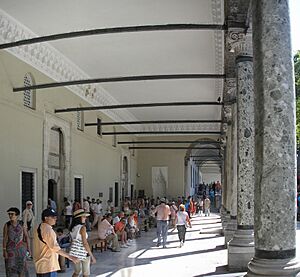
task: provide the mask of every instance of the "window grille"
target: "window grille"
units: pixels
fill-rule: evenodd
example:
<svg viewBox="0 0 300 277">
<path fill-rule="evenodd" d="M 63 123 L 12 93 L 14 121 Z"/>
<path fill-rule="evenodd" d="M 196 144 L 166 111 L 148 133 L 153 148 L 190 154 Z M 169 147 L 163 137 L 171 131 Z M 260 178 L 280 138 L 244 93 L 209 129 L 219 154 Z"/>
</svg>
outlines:
<svg viewBox="0 0 300 277">
<path fill-rule="evenodd" d="M 24 90 L 23 104 L 24 106 L 32 109 L 36 109 L 36 94 L 35 90 L 29 89 L 25 89 L 27 90 Z M 26 73 L 24 77 L 24 87 L 28 87 L 34 85 L 35 85 L 34 77 L 33 77 L 31 73 Z"/>
</svg>

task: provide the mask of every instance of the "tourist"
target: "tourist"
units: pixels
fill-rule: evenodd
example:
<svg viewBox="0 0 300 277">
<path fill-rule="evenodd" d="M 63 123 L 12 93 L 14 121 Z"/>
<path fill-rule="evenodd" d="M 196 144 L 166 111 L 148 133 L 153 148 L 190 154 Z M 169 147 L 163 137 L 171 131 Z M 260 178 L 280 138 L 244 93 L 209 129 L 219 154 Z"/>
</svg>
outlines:
<svg viewBox="0 0 300 277">
<path fill-rule="evenodd" d="M 107 214 L 101 219 L 103 220 L 99 223 L 98 224 L 98 237 L 103 240 L 105 240 L 108 242 L 106 243 L 112 242 L 112 243 L 111 247 L 113 252 L 119 252 L 120 250 L 120 246 L 118 240 L 118 235 L 115 233 L 114 228 L 111 224 L 112 218 L 111 214 Z"/>
<path fill-rule="evenodd" d="M 34 232 L 34 260 L 37 277 L 56 277 L 57 273 L 60 269 L 58 258 L 58 255 L 64 256 L 75 263 L 78 263 L 79 261 L 76 257 L 72 256 L 61 249 L 58 244 L 56 234 L 52 227 L 56 224 L 57 218 L 57 213 L 54 209 L 48 208 L 42 211 L 42 222 Z"/>
<path fill-rule="evenodd" d="M 161 244 L 161 238 L 163 242 L 163 248 L 166 248 L 167 234 L 168 229 L 168 225 L 169 215 L 171 214 L 170 209 L 168 205 L 166 205 L 166 200 L 165 198 L 161 198 L 160 201 L 160 205 L 158 205 L 155 209 L 155 213 L 157 213 L 157 245 L 156 245 L 158 248 Z"/>
<path fill-rule="evenodd" d="M 9 221 L 5 223 L 3 230 L 3 255 L 5 263 L 6 276 L 9 277 L 17 276 L 22 277 L 29 276 L 28 273 L 26 258 L 26 254 L 28 250 L 27 244 L 28 240 L 27 229 L 18 219 L 20 214 L 20 210 L 15 207 L 10 207 L 7 211 L 9 217 Z"/>
<path fill-rule="evenodd" d="M 70 232 L 72 239 L 70 254 L 78 258 L 80 262 L 74 265 L 74 272 L 72 277 L 77 277 L 82 272 L 82 276 L 90 276 L 90 264 L 96 263 L 96 260 L 90 248 L 87 240 L 88 236 L 86 229 L 85 223 L 87 218 L 90 214 L 86 212 L 82 209 L 79 209 L 74 212 L 72 222 L 70 228 Z"/>
<path fill-rule="evenodd" d="M 180 245 L 179 247 L 181 247 L 184 245 L 185 241 L 186 227 L 188 223 L 190 227 L 192 227 L 190 219 L 187 212 L 185 210 L 185 206 L 181 204 L 179 207 L 179 211 L 177 213 L 176 219 L 176 223 Z"/>
</svg>

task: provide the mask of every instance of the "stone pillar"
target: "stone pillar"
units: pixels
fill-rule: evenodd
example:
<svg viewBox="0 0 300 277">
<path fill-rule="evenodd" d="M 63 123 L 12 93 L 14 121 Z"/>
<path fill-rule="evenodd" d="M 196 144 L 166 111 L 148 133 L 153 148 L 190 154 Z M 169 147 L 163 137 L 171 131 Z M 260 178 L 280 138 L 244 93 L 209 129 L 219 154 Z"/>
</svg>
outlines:
<svg viewBox="0 0 300 277">
<path fill-rule="evenodd" d="M 229 241 L 233 238 L 233 236 L 237 229 L 237 120 L 236 103 L 232 103 L 232 112 L 231 135 L 231 153 L 230 157 L 231 161 L 230 165 L 231 179 L 230 202 L 230 220 L 227 225 L 224 233 L 225 235 L 225 247 Z M 234 94 L 235 96 L 235 92 L 234 90 Z"/>
<path fill-rule="evenodd" d="M 228 245 L 228 265 L 230 271 L 245 271 L 249 262 L 254 255 L 254 235 L 253 231 L 254 219 L 254 136 L 254 112 L 253 77 L 253 69 L 251 45 L 251 41 L 242 41 L 236 50 L 237 82 L 237 119 L 237 143 L 238 149 L 237 180 L 237 230 Z"/>
<path fill-rule="evenodd" d="M 260 276 L 296 276 L 300 269 L 300 265 L 295 258 L 296 254 L 296 166 L 295 119 L 295 99 L 292 58 L 291 51 L 289 13 L 288 1 L 256 0 L 252 2 L 253 8 L 253 52 L 254 74 L 255 110 L 255 204 L 254 211 L 255 255 L 248 266 L 247 277 Z"/>
</svg>

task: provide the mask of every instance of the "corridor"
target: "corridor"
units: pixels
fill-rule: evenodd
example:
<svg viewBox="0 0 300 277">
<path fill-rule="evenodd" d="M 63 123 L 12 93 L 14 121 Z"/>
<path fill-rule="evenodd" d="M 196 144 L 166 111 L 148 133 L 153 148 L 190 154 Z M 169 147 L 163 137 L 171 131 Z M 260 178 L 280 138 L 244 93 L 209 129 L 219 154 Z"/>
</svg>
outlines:
<svg viewBox="0 0 300 277">
<path fill-rule="evenodd" d="M 91 266 L 91 276 L 98 277 L 110 276 L 119 277 L 174 276 L 208 276 L 223 272 L 226 272 L 227 256 L 227 251 L 224 247 L 224 237 L 220 235 L 221 225 L 221 218 L 217 215 L 212 215 L 208 217 L 193 216 L 192 220 L 192 228 L 187 228 L 186 244 L 180 249 L 176 230 L 169 229 L 168 238 L 167 249 L 156 248 L 156 229 L 154 228 L 147 232 L 142 232 L 142 236 L 134 241 L 133 245 L 128 248 L 122 248 L 121 252 L 117 253 L 108 250 L 101 253 L 100 251 L 94 252 L 97 260 L 97 264 Z M 72 265 L 68 268 L 66 273 L 60 273 L 59 276 L 64 277 L 68 277 L 72 276 Z M 5 276 L 4 269 L 3 259 L 1 259 L 0 277 Z M 29 262 L 30 270 L 30 276 L 35 276 L 33 262 Z"/>
</svg>

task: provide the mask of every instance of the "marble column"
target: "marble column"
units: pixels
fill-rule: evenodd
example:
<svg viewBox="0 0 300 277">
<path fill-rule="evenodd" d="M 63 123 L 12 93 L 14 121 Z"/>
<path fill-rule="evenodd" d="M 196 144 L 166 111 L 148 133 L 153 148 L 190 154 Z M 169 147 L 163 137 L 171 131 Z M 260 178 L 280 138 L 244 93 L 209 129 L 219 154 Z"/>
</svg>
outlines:
<svg viewBox="0 0 300 277">
<path fill-rule="evenodd" d="M 231 151 L 230 160 L 231 158 L 230 167 L 230 173 L 231 171 L 230 177 L 231 177 L 230 181 L 231 185 L 230 194 L 230 220 L 228 223 L 224 232 L 225 238 L 225 245 L 226 247 L 228 243 L 233 237 L 233 236 L 237 229 L 237 114 L 236 103 L 232 103 L 232 111 L 231 134 Z M 234 93 L 235 95 L 235 90 Z"/>
<path fill-rule="evenodd" d="M 255 255 L 248 266 L 247 277 L 260 276 L 296 276 L 300 270 L 299 262 L 295 259 L 296 253 L 296 154 L 295 131 L 295 98 L 292 57 L 291 50 L 289 12 L 288 1 L 252 0 L 253 34 L 254 89 L 255 101 L 255 196 L 254 217 Z"/>
<path fill-rule="evenodd" d="M 226 183 L 224 187 L 224 191 L 222 192 L 224 195 L 224 203 L 223 201 L 224 206 L 224 210 L 222 220 L 223 233 L 225 237 L 225 231 L 227 227 L 227 225 L 230 221 L 230 191 L 231 183 L 230 185 L 231 175 L 231 170 L 230 172 L 231 164 L 231 123 L 227 123 L 226 136 L 226 143 L 224 161 L 225 181 Z M 226 247 L 227 247 L 227 243 L 224 242 L 225 246 Z M 231 115 L 231 107 L 230 109 L 230 117 Z"/>
<path fill-rule="evenodd" d="M 253 65 L 251 53 L 251 42 L 242 41 L 236 50 L 237 54 L 236 58 L 237 76 L 237 105 L 238 109 L 237 114 L 237 144 L 238 150 L 237 179 L 237 230 L 228 245 L 228 265 L 230 271 L 246 271 L 248 263 L 254 255 L 254 233 L 253 229 L 254 221 L 254 138 L 254 112 L 253 77 Z"/>
</svg>

